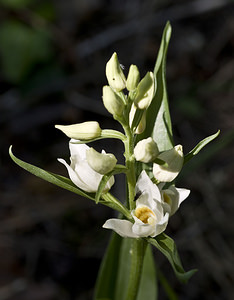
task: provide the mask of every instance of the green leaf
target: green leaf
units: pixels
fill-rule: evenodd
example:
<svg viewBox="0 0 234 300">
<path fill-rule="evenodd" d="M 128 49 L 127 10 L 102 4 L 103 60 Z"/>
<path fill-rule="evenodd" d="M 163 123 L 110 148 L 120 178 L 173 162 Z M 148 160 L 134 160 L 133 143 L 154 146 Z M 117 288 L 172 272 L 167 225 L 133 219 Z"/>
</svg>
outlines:
<svg viewBox="0 0 234 300">
<path fill-rule="evenodd" d="M 130 269 L 131 251 L 130 253 L 131 245 L 131 239 L 126 238 L 122 238 L 115 233 L 113 233 L 108 247 L 100 268 L 98 278 L 96 283 L 94 300 L 114 300 L 125 299 L 125 295 L 127 290 Z M 141 300 L 150 299 L 157 300 L 157 285 L 155 267 L 151 246 L 150 248 L 149 244 L 146 250 L 142 272 L 142 276 L 140 284 L 138 293 L 137 300 Z"/>
<path fill-rule="evenodd" d="M 99 271 L 96 283 L 94 297 L 95 300 L 113 300 L 114 298 L 116 284 L 119 264 L 121 244 L 122 243 L 122 239 L 120 236 L 113 232 L 106 252 L 104 257 L 103 258 Z"/>
<path fill-rule="evenodd" d="M 157 294 L 157 283 L 156 276 L 155 265 L 150 245 L 146 245 L 147 247 L 144 258 L 141 279 L 137 297 L 137 300 L 154 299 L 156 300 Z M 128 283 L 130 271 L 131 251 L 130 251 L 132 243 L 132 239 L 126 238 L 122 240 L 121 251 L 119 265 L 118 275 L 115 292 L 115 296 L 114 300 L 125 299 L 128 287 Z"/>
<path fill-rule="evenodd" d="M 157 286 L 157 282 L 155 266 L 154 257 L 153 258 L 152 247 L 149 245 L 147 245 L 146 253 L 145 254 L 143 267 L 142 272 L 142 276 L 138 293 L 137 300 L 141 300 L 150 299 L 157 300 L 158 290 Z"/>
<path fill-rule="evenodd" d="M 158 146 L 160 151 L 164 151 L 169 149 L 173 147 L 173 139 L 172 128 L 169 109 L 168 102 L 167 90 L 166 85 L 166 58 L 168 46 L 170 40 L 171 32 L 171 27 L 168 21 L 163 32 L 161 43 L 154 70 L 154 74 L 156 78 L 156 92 L 151 104 L 147 110 L 146 123 L 146 128 L 143 134 L 138 138 L 141 139 L 146 138 L 150 136 L 154 139 Z"/>
<path fill-rule="evenodd" d="M 203 147 L 204 147 L 213 140 L 220 134 L 220 130 L 218 130 L 217 133 L 213 134 L 214 135 L 209 136 L 198 143 L 189 153 L 185 155 L 184 160 L 184 164 L 188 162 L 190 160 L 201 151 Z"/>
<path fill-rule="evenodd" d="M 186 283 L 189 279 L 197 270 L 191 270 L 187 272 L 185 272 L 180 260 L 175 243 L 174 243 L 173 239 L 172 239 L 164 233 L 163 233 L 153 238 L 147 238 L 147 241 L 150 243 L 162 252 L 166 257 L 169 261 L 174 271 L 176 276 L 181 282 Z"/>
<path fill-rule="evenodd" d="M 92 200 L 95 200 L 91 193 L 89 194 L 81 190 L 76 186 L 75 186 L 71 180 L 67 178 L 60 175 L 55 174 L 51 172 L 46 171 L 40 168 L 25 162 L 21 160 L 14 156 L 12 152 L 12 145 L 9 150 L 10 157 L 11 157 L 14 162 L 24 169 L 36 176 L 47 181 L 60 187 L 82 196 L 88 198 Z"/>
</svg>

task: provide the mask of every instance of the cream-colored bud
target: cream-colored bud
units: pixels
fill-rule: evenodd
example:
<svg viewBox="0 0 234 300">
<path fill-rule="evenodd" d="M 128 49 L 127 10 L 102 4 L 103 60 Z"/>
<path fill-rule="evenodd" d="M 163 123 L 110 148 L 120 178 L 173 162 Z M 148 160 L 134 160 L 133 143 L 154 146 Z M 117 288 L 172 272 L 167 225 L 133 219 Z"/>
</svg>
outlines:
<svg viewBox="0 0 234 300">
<path fill-rule="evenodd" d="M 136 94 L 134 101 L 135 105 L 140 109 L 147 109 L 149 106 L 153 98 L 155 91 L 155 81 L 154 74 L 151 72 L 147 72 L 147 73 L 145 76 L 140 82 L 137 87 Z"/>
<path fill-rule="evenodd" d="M 88 121 L 90 122 L 86 122 L 70 125 L 55 125 L 55 129 L 56 128 L 60 130 L 70 138 L 78 140 L 88 140 L 98 138 L 101 134 L 102 131 L 100 127 L 98 122 L 94 121 Z"/>
<path fill-rule="evenodd" d="M 146 111 L 144 111 L 141 119 L 137 127 L 134 131 L 135 134 L 140 134 L 145 130 L 146 124 Z M 132 125 L 132 124 L 134 117 L 137 107 L 133 104 L 131 108 L 129 116 L 129 121 L 131 127 Z"/>
<path fill-rule="evenodd" d="M 117 116 L 121 117 L 123 113 L 124 107 L 125 106 L 122 99 L 116 94 L 110 86 L 104 86 L 103 89 L 103 102 L 105 107 L 114 117 Z"/>
<path fill-rule="evenodd" d="M 181 170 L 183 165 L 184 157 L 183 153 L 183 149 L 181 145 L 178 145 L 173 148 L 169 150 L 163 152 L 157 157 L 161 160 L 165 161 L 167 163 L 163 165 L 161 165 L 154 163 L 153 168 L 153 172 L 154 176 L 158 181 L 163 182 L 170 182 L 174 180 L 177 176 Z"/>
<path fill-rule="evenodd" d="M 155 160 L 159 153 L 159 151 L 157 145 L 154 140 L 150 137 L 146 139 L 144 139 L 138 142 L 134 149 L 134 154 L 137 161 L 141 161 L 142 162 L 147 163 L 151 162 Z"/>
<path fill-rule="evenodd" d="M 105 153 L 105 151 L 102 151 L 102 153 L 97 152 L 95 149 L 91 148 L 87 150 L 86 155 L 87 161 L 90 167 L 95 171 L 103 175 L 113 170 L 117 162 L 117 160 L 113 154 L 109 153 Z"/>
<path fill-rule="evenodd" d="M 106 76 L 109 84 L 112 88 L 118 92 L 122 90 L 126 87 L 126 79 L 122 69 L 119 63 L 118 58 L 116 52 L 115 52 L 107 63 L 106 66 Z"/>
<path fill-rule="evenodd" d="M 127 86 L 128 91 L 134 91 L 136 89 L 140 79 L 140 74 L 138 69 L 136 65 L 131 65 L 129 71 L 126 83 L 126 88 Z"/>
</svg>

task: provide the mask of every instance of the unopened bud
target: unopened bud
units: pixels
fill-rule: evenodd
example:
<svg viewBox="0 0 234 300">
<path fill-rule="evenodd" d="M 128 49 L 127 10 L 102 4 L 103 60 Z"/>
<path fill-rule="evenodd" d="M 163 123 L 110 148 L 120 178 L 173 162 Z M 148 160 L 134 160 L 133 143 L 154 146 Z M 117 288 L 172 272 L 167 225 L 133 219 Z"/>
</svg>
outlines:
<svg viewBox="0 0 234 300">
<path fill-rule="evenodd" d="M 140 109 L 147 109 L 149 106 L 153 98 L 155 91 L 155 81 L 154 74 L 151 72 L 147 72 L 147 73 L 145 76 L 140 82 L 137 87 L 136 94 L 134 101 L 135 105 Z"/>
<path fill-rule="evenodd" d="M 103 89 L 103 102 L 105 107 L 114 117 L 119 116 L 121 117 L 123 113 L 124 106 L 125 106 L 122 99 L 116 94 L 110 86 L 104 86 Z"/>
<path fill-rule="evenodd" d="M 157 145 L 154 140 L 150 137 L 146 139 L 144 139 L 138 142 L 134 149 L 134 154 L 137 161 L 141 161 L 142 162 L 147 163 L 151 162 L 155 160 L 159 153 L 159 151 Z"/>
<path fill-rule="evenodd" d="M 102 151 L 102 153 L 97 152 L 95 149 L 91 148 L 86 151 L 86 158 L 89 165 L 93 170 L 99 173 L 104 175 L 113 170 L 117 162 L 117 160 L 113 154 L 109 153 L 105 153 L 105 151 Z"/>
<path fill-rule="evenodd" d="M 162 152 L 157 158 L 165 162 L 166 164 L 161 165 L 154 163 L 153 168 L 153 172 L 154 176 L 158 181 L 163 182 L 170 182 L 174 180 L 177 176 L 181 170 L 183 165 L 184 157 L 183 153 L 183 149 L 181 145 L 178 145 L 173 148 L 169 150 Z"/>
<path fill-rule="evenodd" d="M 98 122 L 94 121 L 88 121 L 90 122 L 86 122 L 70 125 L 55 125 L 55 129 L 56 128 L 60 130 L 66 135 L 70 138 L 78 140 L 88 140 L 98 138 L 101 134 L 102 131 L 100 127 Z"/>
<path fill-rule="evenodd" d="M 106 76 L 109 84 L 112 88 L 118 92 L 124 89 L 126 85 L 126 79 L 124 74 L 119 63 L 118 58 L 116 52 L 115 52 L 107 63 L 106 66 Z"/>
<path fill-rule="evenodd" d="M 131 65 L 129 71 L 126 83 L 126 88 L 127 86 L 128 91 L 132 91 L 136 89 L 140 79 L 140 74 L 138 69 L 136 65 Z"/>
</svg>

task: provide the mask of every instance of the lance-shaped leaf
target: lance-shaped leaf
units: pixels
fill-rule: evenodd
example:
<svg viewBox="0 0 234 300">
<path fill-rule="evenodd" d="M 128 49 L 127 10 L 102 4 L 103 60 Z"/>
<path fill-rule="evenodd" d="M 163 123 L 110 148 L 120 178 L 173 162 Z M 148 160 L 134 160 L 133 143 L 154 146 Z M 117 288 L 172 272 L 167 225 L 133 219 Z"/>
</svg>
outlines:
<svg viewBox="0 0 234 300">
<path fill-rule="evenodd" d="M 114 300 L 115 291 L 117 279 L 120 256 L 120 254 L 121 244 L 123 239 L 120 236 L 113 232 L 107 249 L 102 261 L 99 271 L 96 283 L 94 297 L 95 300 Z"/>
<path fill-rule="evenodd" d="M 189 279 L 197 270 L 191 270 L 187 272 L 185 272 L 180 260 L 179 255 L 177 251 L 176 245 L 172 239 L 164 233 L 162 233 L 154 238 L 147 238 L 147 241 L 150 243 L 162 252 L 166 257 L 169 261 L 174 271 L 176 276 L 181 282 L 186 283 Z"/>
<path fill-rule="evenodd" d="M 81 190 L 75 185 L 73 183 L 70 179 L 54 173 L 46 171 L 40 168 L 23 161 L 14 156 L 12 152 L 12 145 L 9 150 L 10 157 L 11 157 L 14 162 L 24 169 L 36 176 L 47 181 L 60 187 L 82 196 L 88 198 L 92 200 L 95 200 L 93 194 L 90 194 L 85 192 Z"/>
<path fill-rule="evenodd" d="M 198 143 L 189 153 L 185 155 L 184 160 L 184 164 L 188 162 L 190 160 L 201 151 L 203 147 L 204 147 L 213 140 L 220 134 L 220 130 L 218 130 L 217 133 L 213 134 L 214 135 L 209 136 Z"/>
<path fill-rule="evenodd" d="M 161 43 L 156 62 L 154 70 L 154 74 L 156 78 L 157 86 L 156 92 L 152 101 L 147 111 L 146 128 L 142 135 L 140 136 L 139 140 L 150 136 L 154 139 L 158 146 L 160 151 L 164 151 L 173 148 L 173 138 L 171 122 L 170 114 L 169 110 L 166 83 L 166 58 L 168 46 L 171 34 L 171 27 L 168 21 L 163 32 Z"/>
<path fill-rule="evenodd" d="M 58 186 L 62 188 L 70 191 L 79 195 L 87 198 L 91 200 L 95 201 L 95 194 L 85 192 L 77 187 L 70 179 L 60 175 L 50 172 L 47 171 L 35 166 L 21 160 L 14 156 L 12 152 L 12 147 L 10 147 L 9 152 L 10 156 L 14 162 L 27 171 L 38 177 L 42 179 Z M 128 217 L 129 217 L 128 211 L 120 202 L 116 200 L 117 201 L 110 200 L 110 197 L 108 192 L 105 197 L 99 201 L 100 203 L 105 205 L 113 209 L 118 211 Z"/>
</svg>

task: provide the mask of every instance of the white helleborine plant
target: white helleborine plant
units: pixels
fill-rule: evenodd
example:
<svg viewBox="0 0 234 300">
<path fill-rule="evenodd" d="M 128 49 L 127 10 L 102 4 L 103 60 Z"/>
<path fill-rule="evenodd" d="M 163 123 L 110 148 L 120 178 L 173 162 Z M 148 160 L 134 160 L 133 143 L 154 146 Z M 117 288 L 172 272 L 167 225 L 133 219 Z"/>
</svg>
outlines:
<svg viewBox="0 0 234 300">
<path fill-rule="evenodd" d="M 184 157 L 182 145 L 178 145 L 169 149 L 173 140 L 170 116 L 167 100 L 165 70 L 167 49 L 171 31 L 169 22 L 165 27 L 157 61 L 153 72 L 148 72 L 140 81 L 140 73 L 136 65 L 131 65 L 126 79 L 116 53 L 114 53 L 106 65 L 106 74 L 108 85 L 103 86 L 103 103 L 106 109 L 121 126 L 123 130 L 101 129 L 98 122 L 93 121 L 69 125 L 59 125 L 55 126 L 71 139 L 69 143 L 70 153 L 70 165 L 62 157 L 57 160 L 67 168 L 70 179 L 44 170 L 15 158 L 10 147 L 11 158 L 19 165 L 33 174 L 63 188 L 85 197 L 97 203 L 101 203 L 117 211 L 124 219 L 113 218 L 106 221 L 103 227 L 114 231 L 122 237 L 133 238 L 130 243 L 123 244 L 121 240 L 112 239 L 103 263 L 95 291 L 94 299 L 112 299 L 114 295 L 118 295 L 117 299 L 134 300 L 147 298 L 156 300 L 155 284 L 156 280 L 152 254 L 146 250 L 146 244 L 149 243 L 160 250 L 167 258 L 171 264 L 176 275 L 181 281 L 186 282 L 195 271 L 185 272 L 179 258 L 174 241 L 164 233 L 170 217 L 178 210 L 181 204 L 189 195 L 190 191 L 182 188 L 176 188 L 172 182 L 176 178 L 183 166 L 207 144 L 218 136 L 219 132 L 203 140 Z M 85 144 L 104 138 L 114 138 L 123 141 L 125 164 L 117 164 L 117 158 L 112 154 L 104 151 L 100 153 Z M 127 196 L 125 205 L 109 191 L 114 183 L 114 176 L 121 173 L 126 175 Z M 108 262 L 116 260 L 121 267 L 126 263 L 126 268 L 118 267 L 111 269 L 107 277 Z M 123 275 L 123 280 L 117 280 L 113 286 L 113 279 L 118 277 Z M 150 272 L 152 279 L 150 283 L 146 275 Z M 157 135 L 157 144 L 150 136 Z M 118 251 L 118 258 L 113 257 Z M 141 134 L 137 139 L 135 134 Z M 130 252 L 131 259 L 127 259 Z M 143 265 L 144 260 L 149 262 Z M 144 278 L 141 278 L 142 269 Z M 140 285 L 140 297 L 138 291 Z"/>
<path fill-rule="evenodd" d="M 203 140 L 184 157 L 182 145 L 168 149 L 173 141 L 170 117 L 167 100 L 165 70 L 165 61 L 171 30 L 169 22 L 165 28 L 154 72 L 148 72 L 140 81 L 140 74 L 137 66 L 131 65 L 126 79 L 116 53 L 114 53 L 106 65 L 106 76 L 109 84 L 103 87 L 103 103 L 108 112 L 112 114 L 113 118 L 120 123 L 124 132 L 110 129 L 101 129 L 98 122 L 94 121 L 86 122 L 70 125 L 59 125 L 55 126 L 71 139 L 69 143 L 70 153 L 70 165 L 63 159 L 58 159 L 67 169 L 70 179 L 44 170 L 16 158 L 10 149 L 10 155 L 16 163 L 33 174 L 72 192 L 108 206 L 120 213 L 125 219 L 112 218 L 106 221 L 102 227 L 113 230 L 122 237 L 134 238 L 128 246 L 128 239 L 122 251 L 122 241 L 112 239 L 107 254 L 108 259 L 103 262 L 96 289 L 95 299 L 112 299 L 112 295 L 121 290 L 125 295 L 118 296 L 117 299 L 134 300 L 146 297 L 142 292 L 147 288 L 148 299 L 156 299 L 157 295 L 148 291 L 155 290 L 156 277 L 152 278 L 152 286 L 145 275 L 155 273 L 150 252 L 145 251 L 147 242 L 159 249 L 169 260 L 177 277 L 185 283 L 195 271 L 185 272 L 179 258 L 174 241 L 164 233 L 170 217 L 177 211 L 181 204 L 189 195 L 190 191 L 182 188 L 176 188 L 172 182 L 176 178 L 183 166 L 208 143 L 218 136 L 219 132 Z M 112 154 L 104 151 L 100 153 L 85 144 L 104 138 L 114 138 L 123 141 L 125 164 L 117 164 L 117 158 Z M 121 173 L 126 175 L 127 196 L 125 205 L 109 191 L 114 183 L 114 176 Z M 117 254 L 115 248 L 120 255 L 117 260 L 120 265 L 127 264 L 123 274 L 118 267 L 110 269 L 112 274 L 106 275 L 108 261 L 116 259 L 111 255 Z M 120 276 L 124 275 L 124 279 L 113 284 L 113 278 Z M 157 137 L 157 144 L 150 136 L 155 133 Z M 143 280 L 141 280 L 141 269 L 146 270 Z M 131 253 L 131 259 L 126 259 L 125 253 Z M 149 263 L 143 265 L 144 255 Z M 140 282 L 140 293 L 144 297 L 137 295 Z M 120 286 L 125 279 L 128 285 Z M 137 139 L 135 134 L 142 134 Z M 160 111 L 158 108 L 160 99 Z"/>
<path fill-rule="evenodd" d="M 136 201 L 136 207 L 131 213 L 134 220 L 134 224 L 128 220 L 112 219 L 107 220 L 103 226 L 105 228 L 114 230 L 118 234 L 123 237 L 137 238 L 150 236 L 154 237 L 158 235 L 163 232 L 166 228 L 168 223 L 169 213 L 164 210 L 164 202 L 160 191 L 158 187 L 152 182 L 144 170 L 143 170 L 138 179 L 136 186 L 136 194 L 140 193 L 139 197 Z"/>
<path fill-rule="evenodd" d="M 74 184 L 84 191 L 92 193 L 97 191 L 98 187 L 103 175 L 102 175 L 91 168 L 87 161 L 87 151 L 91 148 L 84 144 L 77 144 L 75 139 L 69 142 L 69 146 L 71 155 L 70 159 L 72 164 L 68 165 L 64 159 L 58 159 L 58 161 L 65 165 L 68 171 L 70 178 Z M 114 177 L 112 176 L 107 183 L 104 192 L 108 191 L 114 183 Z"/>
</svg>

